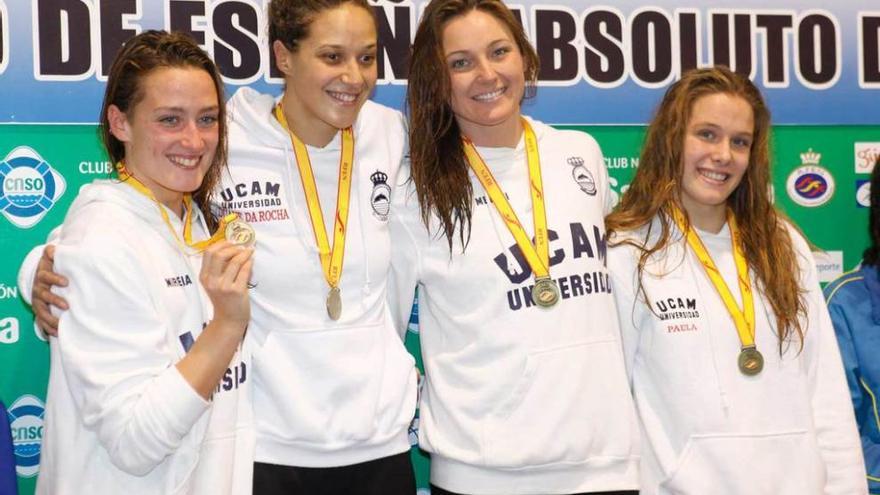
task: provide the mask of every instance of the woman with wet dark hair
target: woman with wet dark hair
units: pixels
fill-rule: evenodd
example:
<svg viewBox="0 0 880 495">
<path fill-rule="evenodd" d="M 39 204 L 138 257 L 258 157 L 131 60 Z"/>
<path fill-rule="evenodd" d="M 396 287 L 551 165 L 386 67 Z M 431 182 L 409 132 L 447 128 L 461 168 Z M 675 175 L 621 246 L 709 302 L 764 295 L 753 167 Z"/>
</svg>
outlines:
<svg viewBox="0 0 880 495">
<path fill-rule="evenodd" d="M 521 114 L 522 98 L 534 94 L 539 60 L 512 12 L 501 0 L 434 0 L 427 5 L 413 43 L 408 91 L 411 173 L 402 175 L 392 209 L 393 266 L 399 325 L 406 324 L 409 307 L 405 296 L 418 284 L 421 346 L 426 375 L 420 411 L 420 447 L 431 453 L 432 494 L 530 494 L 633 493 L 638 485 L 637 427 L 626 378 L 605 258 L 604 216 L 612 202 L 601 151 L 595 140 L 584 132 L 558 130 Z"/>
<path fill-rule="evenodd" d="M 224 229 L 209 210 L 210 197 L 226 164 L 225 107 L 219 73 L 208 55 L 184 34 L 147 31 L 129 40 L 116 57 L 109 74 L 101 117 L 101 132 L 107 152 L 119 172 L 116 179 L 96 181 L 82 188 L 67 214 L 55 252 L 55 269 L 72 283 L 58 291 L 72 306 L 60 316 L 59 334 L 50 338 L 51 365 L 37 493 L 55 495 L 93 493 L 158 494 L 238 494 L 250 491 L 252 462 L 249 382 L 244 379 L 250 368 L 249 354 L 241 343 L 251 314 L 247 288 L 254 250 L 224 241 Z"/>
</svg>

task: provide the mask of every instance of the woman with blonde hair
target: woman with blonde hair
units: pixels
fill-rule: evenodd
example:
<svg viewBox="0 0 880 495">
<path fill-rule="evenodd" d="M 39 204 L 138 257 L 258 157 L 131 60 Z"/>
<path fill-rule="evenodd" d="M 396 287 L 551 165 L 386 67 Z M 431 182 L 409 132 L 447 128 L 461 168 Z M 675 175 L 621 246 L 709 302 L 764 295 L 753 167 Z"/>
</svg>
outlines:
<svg viewBox="0 0 880 495">
<path fill-rule="evenodd" d="M 746 78 L 722 67 L 689 72 L 668 89 L 648 130 L 637 173 L 615 212 L 605 220 L 609 235 L 609 268 L 621 323 L 625 357 L 642 429 L 641 494 L 675 493 L 866 494 L 863 465 L 835 336 L 823 301 L 808 243 L 772 204 L 770 196 L 769 112 L 757 88 Z"/>
</svg>

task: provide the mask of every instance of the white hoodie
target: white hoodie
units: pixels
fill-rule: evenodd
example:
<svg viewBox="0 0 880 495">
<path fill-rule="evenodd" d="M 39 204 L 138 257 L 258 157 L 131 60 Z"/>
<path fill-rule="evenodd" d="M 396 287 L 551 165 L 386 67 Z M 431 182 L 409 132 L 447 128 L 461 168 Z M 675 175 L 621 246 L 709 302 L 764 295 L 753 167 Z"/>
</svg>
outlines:
<svg viewBox="0 0 880 495">
<path fill-rule="evenodd" d="M 59 337 L 50 339 L 51 364 L 40 472 L 36 492 L 40 494 L 195 494 L 214 495 L 250 493 L 253 437 L 249 393 L 251 365 L 243 348 L 236 355 L 209 403 L 204 400 L 185 380 L 175 366 L 212 316 L 210 301 L 199 284 L 200 256 L 184 256 L 154 203 L 128 185 L 114 181 L 99 181 L 83 187 L 67 214 L 55 256 L 55 269 L 70 280 L 70 286 L 57 291 L 69 301 L 71 309 L 60 314 Z M 193 239 L 207 238 L 201 214 L 195 209 Z M 170 212 L 171 224 L 182 233 L 182 221 Z"/>
<path fill-rule="evenodd" d="M 328 288 L 324 277 L 289 136 L 272 115 L 275 99 L 243 87 L 229 100 L 230 136 L 229 174 L 224 174 L 219 207 L 237 212 L 255 228 L 257 237 L 252 294 L 252 318 L 248 336 L 254 343 L 255 410 L 257 429 L 257 462 L 308 467 L 326 467 L 353 464 L 404 452 L 409 449 L 407 429 L 415 410 L 417 376 L 413 361 L 394 326 L 386 300 L 391 247 L 387 219 L 391 191 L 403 153 L 406 138 L 401 113 L 368 101 L 363 107 L 354 126 L 355 152 L 348 229 L 341 282 L 342 314 L 338 322 L 330 319 L 324 306 Z M 333 228 L 340 149 L 339 133 L 325 148 L 308 148 L 328 232 Z"/>
<path fill-rule="evenodd" d="M 553 309 L 535 306 L 528 292 L 534 280 L 509 231 L 472 172 L 470 176 L 475 198 L 470 241 L 463 253 L 457 234 L 451 252 L 434 219 L 430 235 L 423 226 L 408 174 L 400 176 L 401 192 L 395 195 L 391 234 L 396 248 L 393 266 L 400 304 L 419 283 L 420 338 L 427 375 L 420 411 L 420 447 L 432 453 L 431 482 L 453 492 L 480 494 L 554 494 L 637 489 L 637 422 L 627 383 L 617 320 L 605 262 L 604 212 L 611 203 L 602 154 L 595 140 L 583 132 L 555 130 L 538 122 L 531 122 L 538 139 L 550 241 L 551 276 L 558 281 L 561 299 Z M 523 141 L 515 148 L 477 148 L 530 236 L 532 232 L 532 203 Z M 396 313 L 401 326 L 407 321 L 409 305 L 401 304 Z"/>
<path fill-rule="evenodd" d="M 673 227 L 673 243 L 649 260 L 641 283 L 649 302 L 639 295 L 636 269 L 640 252 L 628 244 L 609 249 L 609 265 L 620 318 L 626 359 L 643 431 L 642 495 L 694 494 L 737 495 L 858 495 L 867 493 L 860 443 L 834 332 L 819 286 L 814 263 L 808 245 L 792 228 L 790 232 L 802 272 L 801 287 L 805 292 L 808 313 L 802 352 L 796 339 L 786 345 L 780 357 L 774 313 L 752 273 L 756 326 L 755 341 L 766 362 L 762 373 L 751 377 L 741 374 L 736 363 L 741 344 L 732 319 L 695 255 L 682 239 L 681 233 Z M 719 234 L 700 233 L 701 238 L 735 298 L 741 306 L 729 229 L 726 225 Z M 622 235 L 644 242 L 648 228 Z M 649 245 L 656 241 L 660 224 L 655 220 Z"/>
</svg>

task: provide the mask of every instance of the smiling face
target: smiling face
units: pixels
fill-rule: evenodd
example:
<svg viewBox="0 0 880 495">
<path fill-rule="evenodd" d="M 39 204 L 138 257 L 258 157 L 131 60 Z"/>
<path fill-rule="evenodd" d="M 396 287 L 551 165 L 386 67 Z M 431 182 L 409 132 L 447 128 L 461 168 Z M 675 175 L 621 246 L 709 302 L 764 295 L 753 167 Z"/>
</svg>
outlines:
<svg viewBox="0 0 880 495">
<path fill-rule="evenodd" d="M 740 183 L 748 167 L 754 130 L 754 116 L 752 108 L 744 98 L 723 93 L 715 93 L 698 98 L 693 105 L 684 140 L 682 159 L 681 201 L 693 224 L 704 230 L 718 231 L 725 221 L 727 200 Z"/>
<path fill-rule="evenodd" d="M 150 189 L 159 201 L 180 214 L 183 194 L 194 191 L 200 186 L 214 159 L 219 139 L 219 98 L 211 76 L 205 70 L 189 67 L 164 67 L 153 70 L 140 80 L 138 90 L 142 97 L 126 114 L 113 104 L 108 107 L 108 119 L 113 136 L 124 144 L 127 171 Z"/>
<path fill-rule="evenodd" d="M 442 45 L 450 80 L 450 105 L 462 132 L 478 145 L 495 146 L 513 146 L 518 142 L 521 131 L 520 116 L 520 105 L 525 89 L 524 63 L 522 55 L 509 29 L 492 15 L 480 10 L 472 10 L 465 14 L 454 18 L 447 23 L 442 32 Z"/>
<path fill-rule="evenodd" d="M 284 113 L 293 132 L 305 143 L 316 146 L 325 146 L 339 130 L 353 125 L 360 109 L 369 96 L 377 80 L 376 54 L 377 38 L 375 23 L 371 13 L 362 7 L 350 2 L 318 13 L 308 26 L 308 37 L 297 41 L 295 50 L 288 50 L 281 41 L 275 41 L 273 47 L 278 67 L 285 75 L 286 90 L 282 102 Z"/>
</svg>

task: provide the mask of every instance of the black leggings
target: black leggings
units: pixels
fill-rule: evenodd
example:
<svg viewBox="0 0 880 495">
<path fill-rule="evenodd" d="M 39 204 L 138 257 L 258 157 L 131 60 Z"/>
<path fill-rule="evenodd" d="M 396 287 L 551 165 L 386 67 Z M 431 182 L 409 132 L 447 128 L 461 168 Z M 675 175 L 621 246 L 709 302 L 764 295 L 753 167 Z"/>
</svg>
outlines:
<svg viewBox="0 0 880 495">
<path fill-rule="evenodd" d="M 314 468 L 288 466 L 260 463 L 254 463 L 254 472 L 253 495 L 414 495 L 416 491 L 414 475 L 409 451 L 403 453 L 362 463 L 340 467 Z"/>
<path fill-rule="evenodd" d="M 604 492 L 590 492 L 586 493 L 572 494 L 573 495 L 638 495 L 638 491 L 606 491 Z M 466 495 L 462 494 L 445 490 L 434 485 L 431 485 L 431 495 Z"/>
</svg>

